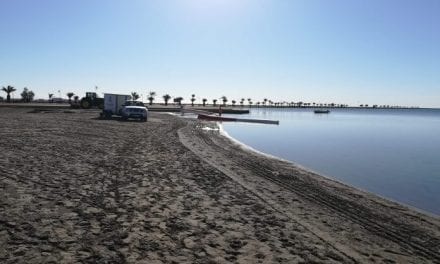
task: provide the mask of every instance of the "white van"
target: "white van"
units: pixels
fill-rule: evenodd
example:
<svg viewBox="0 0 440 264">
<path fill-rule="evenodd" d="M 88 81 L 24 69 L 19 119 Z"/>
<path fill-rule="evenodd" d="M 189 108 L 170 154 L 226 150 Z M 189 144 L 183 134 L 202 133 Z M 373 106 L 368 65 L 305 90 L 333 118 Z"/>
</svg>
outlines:
<svg viewBox="0 0 440 264">
<path fill-rule="evenodd" d="M 126 101 L 131 100 L 131 95 L 113 94 L 105 93 L 104 96 L 104 104 L 103 115 L 108 118 L 109 118 L 113 115 L 119 115 L 119 117 L 122 113 L 122 110 Z"/>
</svg>

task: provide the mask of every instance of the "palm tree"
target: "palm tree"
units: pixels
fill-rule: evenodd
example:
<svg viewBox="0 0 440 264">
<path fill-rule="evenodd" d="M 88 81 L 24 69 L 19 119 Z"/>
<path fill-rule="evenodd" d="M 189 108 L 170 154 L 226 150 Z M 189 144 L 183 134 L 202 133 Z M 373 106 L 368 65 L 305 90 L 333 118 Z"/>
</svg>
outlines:
<svg viewBox="0 0 440 264">
<path fill-rule="evenodd" d="M 134 100 L 140 99 L 138 98 L 140 97 L 139 94 L 137 92 L 132 92 L 131 95 L 133 99 Z"/>
<path fill-rule="evenodd" d="M 235 107 L 236 101 L 234 100 L 231 101 L 233 107 Z"/>
<path fill-rule="evenodd" d="M 243 107 L 245 99 L 243 98 L 241 98 L 240 103 L 241 106 Z"/>
<path fill-rule="evenodd" d="M 53 93 L 49 93 L 48 95 L 49 99 L 49 102 L 52 102 L 52 98 L 54 94 Z"/>
<path fill-rule="evenodd" d="M 268 100 L 269 99 L 265 98 L 263 100 L 263 106 L 266 106 Z"/>
<path fill-rule="evenodd" d="M 248 98 L 247 100 L 248 102 L 250 108 L 252 104 L 252 99 L 250 98 Z"/>
<path fill-rule="evenodd" d="M 207 100 L 208 99 L 204 98 L 202 99 L 203 105 L 203 107 L 205 107 Z"/>
<path fill-rule="evenodd" d="M 71 103 L 71 99 L 74 95 L 74 93 L 72 92 L 70 92 L 65 95 L 67 95 L 69 104 Z"/>
<path fill-rule="evenodd" d="M 151 93 L 150 91 L 147 99 L 149 100 L 149 105 L 153 105 L 152 104 L 155 98 L 154 97 L 156 96 L 156 92 L 152 91 Z"/>
<path fill-rule="evenodd" d="M 7 87 L 3 87 L 2 89 L 6 94 L 7 92 L 7 102 L 9 103 L 11 98 L 10 97 L 10 93 L 12 93 L 16 91 L 16 89 L 12 86 L 8 85 Z"/>
<path fill-rule="evenodd" d="M 192 94 L 191 97 L 191 104 L 193 108 L 194 106 L 194 102 L 196 99 L 195 98 L 195 94 Z"/>
<path fill-rule="evenodd" d="M 222 96 L 221 98 L 223 103 L 223 106 L 226 106 L 226 103 L 228 100 L 226 96 Z"/>
<path fill-rule="evenodd" d="M 164 103 L 165 101 L 165 106 L 169 105 L 168 104 L 168 102 L 171 98 L 172 97 L 168 94 L 165 94 L 164 96 L 163 94 Z"/>
<path fill-rule="evenodd" d="M 217 100 L 217 99 L 213 99 L 213 105 L 215 108 Z"/>
</svg>

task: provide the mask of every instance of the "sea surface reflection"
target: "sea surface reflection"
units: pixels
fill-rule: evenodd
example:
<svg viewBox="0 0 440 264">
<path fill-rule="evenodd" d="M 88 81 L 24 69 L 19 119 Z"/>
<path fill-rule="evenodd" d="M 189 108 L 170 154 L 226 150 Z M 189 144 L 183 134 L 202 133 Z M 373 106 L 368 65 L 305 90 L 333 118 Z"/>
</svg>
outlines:
<svg viewBox="0 0 440 264">
<path fill-rule="evenodd" d="M 314 114 L 312 109 L 261 109 L 254 108 L 249 115 L 241 116 L 245 118 L 253 118 L 279 120 L 280 126 L 237 123 L 224 123 L 223 127 L 230 136 L 257 150 L 294 162 L 333 179 L 435 214 L 440 215 L 440 110 L 434 109 L 333 109 L 330 114 Z"/>
</svg>

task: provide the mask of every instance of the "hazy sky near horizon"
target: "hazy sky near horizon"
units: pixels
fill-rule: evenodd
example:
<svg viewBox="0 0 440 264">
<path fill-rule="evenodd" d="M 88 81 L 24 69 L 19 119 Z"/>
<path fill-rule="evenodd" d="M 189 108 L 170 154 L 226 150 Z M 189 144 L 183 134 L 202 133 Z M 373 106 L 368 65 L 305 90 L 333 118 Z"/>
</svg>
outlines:
<svg viewBox="0 0 440 264">
<path fill-rule="evenodd" d="M 25 86 L 34 91 L 37 98 L 47 98 L 48 93 L 65 96 L 66 92 L 73 92 L 81 96 L 98 86 L 98 92 L 128 93 L 135 91 L 145 96 L 149 91 L 155 91 L 159 98 L 166 93 L 172 96 L 181 96 L 188 100 L 193 93 L 199 101 L 203 98 L 213 99 L 226 95 L 229 99 L 252 98 L 254 102 L 267 98 L 274 100 L 358 104 L 383 104 L 434 107 L 440 107 L 440 1 L 436 0 L 255 0 L 94 0 L 61 1 L 57 0 L 0 0 L 2 19 L 0 26 L 0 86 L 13 85 L 19 90 L 13 96 L 17 98 Z"/>
</svg>

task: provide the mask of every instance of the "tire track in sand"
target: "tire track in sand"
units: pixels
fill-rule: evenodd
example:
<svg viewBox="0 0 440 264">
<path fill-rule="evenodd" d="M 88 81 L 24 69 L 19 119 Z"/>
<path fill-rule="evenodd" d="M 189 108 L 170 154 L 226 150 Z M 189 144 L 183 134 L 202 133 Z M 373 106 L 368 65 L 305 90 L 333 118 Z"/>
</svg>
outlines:
<svg viewBox="0 0 440 264">
<path fill-rule="evenodd" d="M 310 181 L 307 177 L 304 180 L 304 175 L 295 175 L 296 173 L 287 173 L 283 171 L 282 173 L 273 173 L 277 170 L 269 162 L 260 163 L 256 163 L 254 157 L 249 155 L 244 155 L 236 146 L 233 152 L 228 148 L 228 144 L 223 144 L 213 141 L 213 133 L 209 134 L 201 130 L 196 123 L 190 122 L 188 126 L 179 131 L 180 137 L 185 137 L 185 134 L 191 133 L 191 136 L 196 136 L 205 149 L 213 148 L 217 154 L 227 157 L 237 166 L 250 171 L 256 176 L 258 176 L 294 193 L 299 196 L 313 203 L 331 210 L 342 217 L 354 223 L 358 224 L 376 236 L 392 241 L 402 247 L 407 253 L 419 255 L 434 262 L 438 262 L 440 258 L 440 239 L 415 226 L 399 222 L 385 215 L 376 213 L 364 206 L 342 198 L 329 192 Z M 199 152 L 194 145 L 183 143 L 189 148 L 216 167 L 225 170 L 219 164 Z M 255 195 L 267 201 L 267 197 L 262 197 L 255 189 L 244 186 L 253 191 Z M 226 171 L 228 175 L 237 181 L 237 177 L 231 174 L 231 171 Z M 346 254 L 350 254 L 344 248 L 338 246 L 338 250 L 342 251 Z M 242 185 L 246 185 L 245 183 L 238 181 Z M 290 214 L 290 219 L 294 220 Z"/>
</svg>

